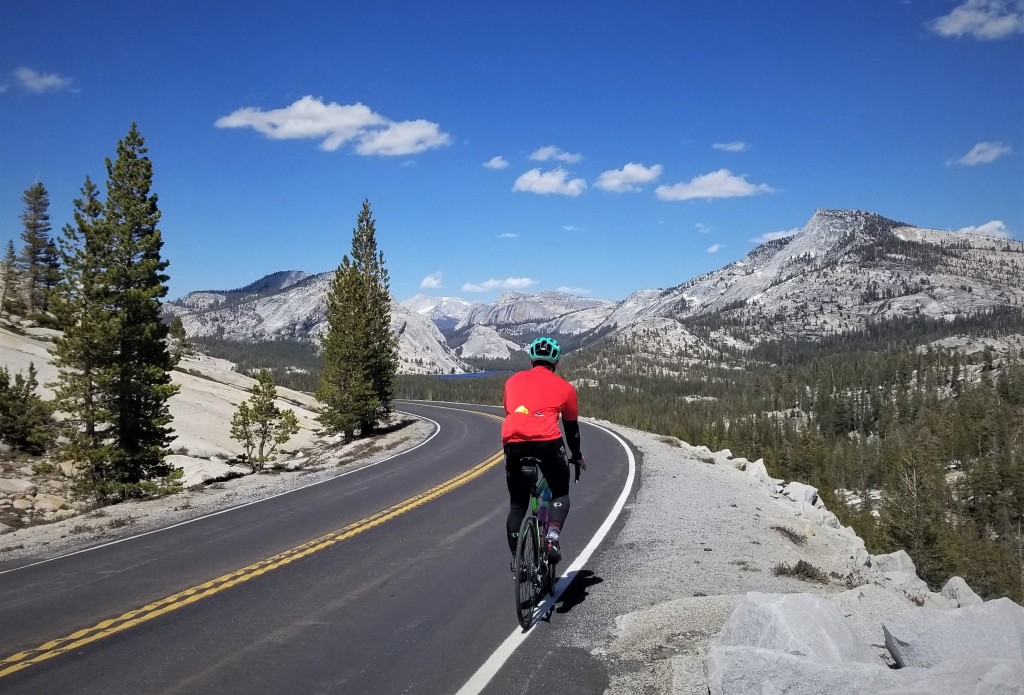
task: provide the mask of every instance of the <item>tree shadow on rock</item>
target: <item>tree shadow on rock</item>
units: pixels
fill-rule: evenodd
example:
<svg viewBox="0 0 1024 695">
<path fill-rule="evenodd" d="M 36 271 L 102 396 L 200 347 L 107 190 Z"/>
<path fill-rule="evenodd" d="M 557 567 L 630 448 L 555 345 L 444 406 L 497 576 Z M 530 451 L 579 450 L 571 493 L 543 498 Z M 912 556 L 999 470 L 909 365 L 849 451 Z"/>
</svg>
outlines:
<svg viewBox="0 0 1024 695">
<path fill-rule="evenodd" d="M 399 431 L 417 422 L 417 420 L 413 418 L 404 418 L 400 419 L 397 419 L 389 423 L 377 426 L 368 436 L 388 434 Z"/>
</svg>

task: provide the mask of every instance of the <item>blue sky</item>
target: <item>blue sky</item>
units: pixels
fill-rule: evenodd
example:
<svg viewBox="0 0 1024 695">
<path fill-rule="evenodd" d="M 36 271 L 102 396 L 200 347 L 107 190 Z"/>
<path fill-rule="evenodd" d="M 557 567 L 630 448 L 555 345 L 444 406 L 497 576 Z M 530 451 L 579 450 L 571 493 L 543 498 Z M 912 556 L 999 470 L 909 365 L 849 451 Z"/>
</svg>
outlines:
<svg viewBox="0 0 1024 695">
<path fill-rule="evenodd" d="M 276 270 L 332 271 L 347 252 L 362 200 L 370 199 L 394 294 L 400 300 L 419 292 L 492 302 L 504 289 L 563 289 L 618 300 L 635 290 L 674 285 L 740 258 L 761 241 L 802 227 L 818 208 L 859 208 L 927 228 L 988 232 L 1024 240 L 1024 0 L 864 0 L 729 2 L 578 1 L 548 2 L 308 2 L 269 6 L 231 1 L 154 3 L 6 0 L 0 7 L 0 242 L 20 242 L 21 193 L 38 178 L 48 188 L 55 233 L 68 220 L 86 174 L 102 185 L 105 163 L 134 120 L 146 139 L 154 165 L 172 299 L 194 290 L 236 288 Z"/>
</svg>

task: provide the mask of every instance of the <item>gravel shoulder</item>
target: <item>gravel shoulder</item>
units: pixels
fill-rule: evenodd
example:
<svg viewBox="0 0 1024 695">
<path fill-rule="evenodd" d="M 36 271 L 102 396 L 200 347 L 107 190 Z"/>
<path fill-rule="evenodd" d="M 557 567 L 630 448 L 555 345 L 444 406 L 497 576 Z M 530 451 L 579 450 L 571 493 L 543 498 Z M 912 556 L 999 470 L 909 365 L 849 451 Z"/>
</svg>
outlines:
<svg viewBox="0 0 1024 695">
<path fill-rule="evenodd" d="M 819 525 L 797 515 L 798 505 L 738 467 L 747 463 L 726 451 L 714 452 L 673 439 L 602 422 L 638 447 L 642 455 L 637 491 L 625 509 L 620 532 L 592 559 L 591 568 L 602 581 L 583 611 L 573 611 L 564 629 L 566 646 L 582 648 L 605 664 L 609 682 L 608 695 L 632 693 L 708 693 L 703 661 L 711 639 L 719 632 L 739 599 L 747 592 L 838 594 L 861 582 L 855 568 L 864 543 L 849 529 Z M 800 559 L 818 568 L 828 577 L 823 583 L 773 573 L 776 564 L 795 565 Z"/>
</svg>

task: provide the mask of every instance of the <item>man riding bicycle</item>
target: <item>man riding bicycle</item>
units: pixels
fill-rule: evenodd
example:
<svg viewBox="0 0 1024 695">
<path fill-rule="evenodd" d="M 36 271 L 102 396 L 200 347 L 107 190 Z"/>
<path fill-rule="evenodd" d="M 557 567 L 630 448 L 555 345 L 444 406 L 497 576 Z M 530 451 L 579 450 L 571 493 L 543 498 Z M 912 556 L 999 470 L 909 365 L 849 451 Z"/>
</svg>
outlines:
<svg viewBox="0 0 1024 695">
<path fill-rule="evenodd" d="M 503 403 L 506 415 L 502 428 L 502 441 L 505 457 L 506 480 L 510 499 L 510 507 L 506 525 L 509 549 L 515 555 L 518 533 L 529 504 L 531 481 L 523 477 L 523 458 L 540 460 L 539 467 L 551 490 L 552 498 L 549 507 L 548 533 L 545 542 L 549 556 L 556 563 L 561 559 L 559 536 L 569 511 L 569 462 L 586 469 L 586 464 L 581 452 L 576 388 L 554 373 L 562 352 L 559 344 L 553 338 L 539 337 L 528 347 L 532 368 L 513 375 L 505 383 Z M 560 415 L 572 458 L 567 462 L 559 419 Z"/>
</svg>

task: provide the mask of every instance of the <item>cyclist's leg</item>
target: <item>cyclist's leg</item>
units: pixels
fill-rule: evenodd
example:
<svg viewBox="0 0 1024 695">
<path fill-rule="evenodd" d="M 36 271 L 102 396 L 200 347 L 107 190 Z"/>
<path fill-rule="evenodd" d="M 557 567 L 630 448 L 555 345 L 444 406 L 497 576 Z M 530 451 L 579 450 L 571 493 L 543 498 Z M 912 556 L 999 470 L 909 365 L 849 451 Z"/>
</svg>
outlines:
<svg viewBox="0 0 1024 695">
<path fill-rule="evenodd" d="M 506 522 L 506 533 L 510 552 L 515 556 L 520 527 L 529 505 L 530 487 L 530 482 L 523 477 L 521 469 L 522 465 L 520 459 L 524 455 L 522 444 L 511 444 L 504 447 L 506 480 L 510 502 L 509 511 Z"/>
<path fill-rule="evenodd" d="M 564 447 L 560 441 L 546 443 L 539 456 L 541 463 L 540 467 L 543 474 L 551 491 L 552 497 L 549 507 L 549 529 L 554 529 L 557 535 L 561 530 L 569 513 L 570 503 L 569 496 L 570 478 L 569 467 L 566 459 Z"/>
</svg>

